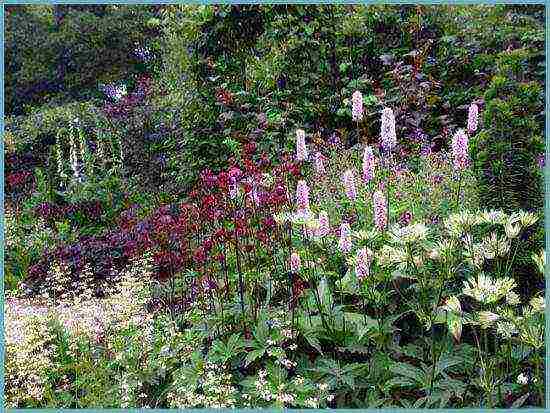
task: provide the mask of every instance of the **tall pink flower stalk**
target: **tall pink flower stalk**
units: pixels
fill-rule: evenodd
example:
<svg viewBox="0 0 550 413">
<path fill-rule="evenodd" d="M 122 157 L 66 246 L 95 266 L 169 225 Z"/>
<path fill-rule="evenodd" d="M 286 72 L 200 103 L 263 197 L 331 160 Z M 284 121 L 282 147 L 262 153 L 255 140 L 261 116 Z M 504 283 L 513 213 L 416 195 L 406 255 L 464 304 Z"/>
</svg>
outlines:
<svg viewBox="0 0 550 413">
<path fill-rule="evenodd" d="M 305 140 L 305 131 L 299 128 L 296 132 L 296 157 L 298 161 L 303 161 L 307 160 L 308 156 L 308 152 Z"/>
<path fill-rule="evenodd" d="M 455 170 L 460 171 L 465 169 L 469 166 L 468 141 L 468 137 L 464 130 L 460 129 L 454 135 L 452 141 L 452 145 L 453 162 Z"/>
<path fill-rule="evenodd" d="M 382 149 L 386 152 L 391 152 L 396 145 L 397 141 L 395 125 L 395 117 L 392 108 L 386 108 L 382 110 L 381 125 L 381 131 L 380 142 Z"/>
<path fill-rule="evenodd" d="M 350 200 L 355 200 L 357 197 L 357 193 L 355 183 L 355 177 L 353 172 L 354 171 L 350 169 L 345 171 L 342 177 L 343 182 L 346 195 Z"/>
<path fill-rule="evenodd" d="M 468 119 L 467 126 L 469 134 L 471 135 L 477 131 L 478 125 L 478 106 L 474 103 L 472 103 L 469 108 Z"/>
<path fill-rule="evenodd" d="M 301 260 L 299 255 L 295 252 L 294 252 L 291 254 L 290 261 L 291 272 L 293 273 L 298 273 L 301 267 Z"/>
<path fill-rule="evenodd" d="M 348 254 L 351 250 L 352 246 L 351 235 L 351 231 L 350 227 L 348 223 L 342 223 L 340 227 L 339 249 L 343 252 Z"/>
<path fill-rule="evenodd" d="M 298 213 L 304 215 L 309 215 L 310 206 L 309 203 L 309 188 L 305 180 L 299 180 L 297 184 L 296 197 L 296 201 Z"/>
<path fill-rule="evenodd" d="M 355 122 L 361 122 L 363 119 L 363 98 L 361 92 L 357 91 L 355 91 L 352 96 L 352 120 Z"/>
<path fill-rule="evenodd" d="M 328 217 L 328 215 L 326 211 L 323 211 L 319 212 L 319 227 L 317 227 L 317 232 L 318 233 L 314 234 L 320 238 L 326 237 L 330 232 L 330 223 Z"/>
<path fill-rule="evenodd" d="M 386 199 L 383 193 L 379 190 L 373 194 L 373 210 L 374 222 L 377 229 L 381 231 L 385 230 L 388 220 L 388 213 L 387 208 Z"/>
<path fill-rule="evenodd" d="M 374 177 L 375 162 L 375 158 L 373 152 L 372 147 L 366 145 L 364 150 L 363 159 L 363 177 L 364 181 L 368 184 Z"/>
<path fill-rule="evenodd" d="M 357 251 L 355 268 L 355 272 L 357 277 L 360 281 L 364 280 L 369 275 L 370 271 L 371 257 L 368 252 L 366 247 L 362 247 Z"/>
<path fill-rule="evenodd" d="M 324 175 L 326 172 L 324 164 L 324 157 L 321 152 L 317 152 L 315 153 L 314 162 L 314 166 L 315 170 L 318 175 Z"/>
</svg>

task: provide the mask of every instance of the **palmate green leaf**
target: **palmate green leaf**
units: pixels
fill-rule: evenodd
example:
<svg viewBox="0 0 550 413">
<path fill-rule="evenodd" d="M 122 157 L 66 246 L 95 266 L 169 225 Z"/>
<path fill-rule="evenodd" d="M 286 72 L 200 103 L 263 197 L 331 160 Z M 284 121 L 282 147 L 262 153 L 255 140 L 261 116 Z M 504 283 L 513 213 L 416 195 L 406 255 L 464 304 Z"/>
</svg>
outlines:
<svg viewBox="0 0 550 413">
<path fill-rule="evenodd" d="M 416 345 L 412 344 L 406 344 L 408 345 L 402 347 L 401 350 L 402 353 L 407 356 L 418 360 L 422 360 L 423 358 L 423 352 L 422 348 Z"/>
<path fill-rule="evenodd" d="M 441 389 L 457 396 L 457 397 L 461 397 L 467 389 L 467 384 L 459 380 L 453 379 L 445 375 L 445 378 L 437 382 L 437 387 Z"/>
<path fill-rule="evenodd" d="M 407 363 L 398 362 L 394 364 L 391 368 L 392 373 L 411 379 L 419 383 L 422 383 L 424 378 L 424 372 L 420 369 Z"/>
<path fill-rule="evenodd" d="M 463 363 L 464 361 L 461 357 L 451 356 L 442 356 L 437 363 L 435 367 L 435 373 L 434 373 L 436 377 L 440 374 L 442 373 L 449 368 Z"/>
<path fill-rule="evenodd" d="M 247 353 L 247 355 L 245 359 L 245 367 L 247 367 L 252 363 L 263 356 L 265 353 L 265 349 L 257 349 L 251 351 Z"/>
<path fill-rule="evenodd" d="M 311 346 L 316 350 L 322 355 L 323 353 L 321 347 L 320 341 L 319 341 L 316 329 L 310 328 L 306 329 L 301 329 L 301 333 L 304 338 L 308 343 Z"/>
</svg>

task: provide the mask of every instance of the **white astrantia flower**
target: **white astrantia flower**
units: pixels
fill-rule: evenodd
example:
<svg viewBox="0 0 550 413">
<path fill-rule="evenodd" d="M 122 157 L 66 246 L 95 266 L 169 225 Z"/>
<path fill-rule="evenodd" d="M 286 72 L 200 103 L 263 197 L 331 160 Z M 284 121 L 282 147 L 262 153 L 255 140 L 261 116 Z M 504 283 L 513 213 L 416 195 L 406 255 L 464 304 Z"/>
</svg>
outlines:
<svg viewBox="0 0 550 413">
<path fill-rule="evenodd" d="M 425 240 L 429 232 L 429 230 L 424 223 L 417 223 L 402 227 L 397 226 L 399 225 L 394 225 L 390 231 L 390 236 L 393 242 L 397 244 L 408 244 Z"/>
<path fill-rule="evenodd" d="M 506 223 L 508 219 L 507 215 L 501 210 L 489 210 L 491 211 L 486 211 L 482 212 L 480 216 L 481 220 L 482 221 L 489 224 L 498 225 L 502 225 Z"/>
<path fill-rule="evenodd" d="M 521 385 L 526 385 L 528 382 L 528 377 L 524 373 L 520 373 L 517 378 L 517 383 Z"/>
<path fill-rule="evenodd" d="M 463 294 L 471 297 L 484 304 L 492 304 L 497 302 L 508 294 L 512 290 L 516 287 L 514 279 L 507 277 L 496 280 L 487 276 L 483 273 L 481 273 L 475 278 L 473 277 L 464 282 Z"/>
</svg>

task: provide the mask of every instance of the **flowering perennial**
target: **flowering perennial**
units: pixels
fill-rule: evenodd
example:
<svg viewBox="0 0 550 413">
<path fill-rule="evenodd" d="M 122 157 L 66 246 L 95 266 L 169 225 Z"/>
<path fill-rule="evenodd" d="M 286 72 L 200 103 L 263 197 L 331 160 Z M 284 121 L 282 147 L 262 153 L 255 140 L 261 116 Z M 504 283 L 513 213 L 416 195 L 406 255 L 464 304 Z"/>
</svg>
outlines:
<svg viewBox="0 0 550 413">
<path fill-rule="evenodd" d="M 329 234 L 330 230 L 329 218 L 327 212 L 322 210 L 319 214 L 318 225 L 316 236 L 321 237 L 323 237 Z"/>
<path fill-rule="evenodd" d="M 478 127 L 478 106 L 474 103 L 472 103 L 469 108 L 467 127 L 468 127 L 468 132 L 471 134 L 475 133 Z"/>
<path fill-rule="evenodd" d="M 355 177 L 352 169 L 345 171 L 342 177 L 346 195 L 351 200 L 355 200 L 357 197 L 357 193 L 355 183 Z"/>
<path fill-rule="evenodd" d="M 355 91 L 352 96 L 352 118 L 354 122 L 358 122 L 362 121 L 363 117 L 363 100 L 361 92 L 357 91 Z"/>
<path fill-rule="evenodd" d="M 296 157 L 298 161 L 303 161 L 307 160 L 308 156 L 308 152 L 305 140 L 305 134 L 304 130 L 300 129 L 299 128 L 296 132 Z"/>
<path fill-rule="evenodd" d="M 350 227 L 348 223 L 342 223 L 340 227 L 340 232 L 339 247 L 342 252 L 347 253 L 351 251 L 352 245 L 351 236 L 351 232 Z"/>
<path fill-rule="evenodd" d="M 396 131 L 395 126 L 395 117 L 392 108 L 386 108 L 382 110 L 381 127 L 381 131 L 380 142 L 382 149 L 386 152 L 391 152 L 397 143 Z"/>
<path fill-rule="evenodd" d="M 459 171 L 463 170 L 467 168 L 469 164 L 468 145 L 468 137 L 465 133 L 464 130 L 460 129 L 454 134 L 452 142 L 452 148 L 453 160 L 454 168 Z"/>
<path fill-rule="evenodd" d="M 356 257 L 355 272 L 358 279 L 361 280 L 365 279 L 369 274 L 370 269 L 371 255 L 368 250 L 364 247 L 359 249 Z"/>
<path fill-rule="evenodd" d="M 373 152 L 371 147 L 367 145 L 364 150 L 363 159 L 363 178 L 365 183 L 369 183 L 374 177 L 375 159 Z"/>
<path fill-rule="evenodd" d="M 324 157 L 321 152 L 316 152 L 314 159 L 314 165 L 316 173 L 320 175 L 324 175 L 326 172 L 324 164 Z"/>
<path fill-rule="evenodd" d="M 299 271 L 301 267 L 301 260 L 299 255 L 295 252 L 294 251 L 291 255 L 290 260 L 291 272 L 294 273 L 300 272 Z"/>
<path fill-rule="evenodd" d="M 376 191 L 373 195 L 373 204 L 374 220 L 376 228 L 381 231 L 385 229 L 387 224 L 387 209 L 386 200 L 384 194 L 380 191 Z"/>
<path fill-rule="evenodd" d="M 299 214 L 308 214 L 310 206 L 309 205 L 309 188 L 307 184 L 304 180 L 300 180 L 297 184 L 296 197 L 297 208 Z"/>
</svg>

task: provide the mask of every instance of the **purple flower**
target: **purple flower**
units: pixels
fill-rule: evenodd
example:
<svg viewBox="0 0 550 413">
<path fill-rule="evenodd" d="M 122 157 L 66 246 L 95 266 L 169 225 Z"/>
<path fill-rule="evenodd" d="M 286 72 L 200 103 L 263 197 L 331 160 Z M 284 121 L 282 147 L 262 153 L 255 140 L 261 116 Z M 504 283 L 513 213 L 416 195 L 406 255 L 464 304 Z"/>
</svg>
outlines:
<svg viewBox="0 0 550 413">
<path fill-rule="evenodd" d="M 305 213 L 309 212 L 309 188 L 305 180 L 299 180 L 297 184 L 296 197 L 297 208 L 299 212 Z"/>
<path fill-rule="evenodd" d="M 330 230 L 329 218 L 327 213 L 325 212 L 327 211 L 321 211 L 319 214 L 319 227 L 318 225 L 316 236 L 319 237 L 323 237 L 329 234 Z"/>
<path fill-rule="evenodd" d="M 347 196 L 350 200 L 354 200 L 357 198 L 357 194 L 355 184 L 355 177 L 353 172 L 354 171 L 350 169 L 346 171 L 345 171 L 342 177 L 343 182 L 345 190 Z"/>
<path fill-rule="evenodd" d="M 306 160 L 308 156 L 308 152 L 307 147 L 305 141 L 305 134 L 304 130 L 300 129 L 299 128 L 296 132 L 296 157 L 298 161 L 304 161 Z"/>
<path fill-rule="evenodd" d="M 468 137 L 464 131 L 465 130 L 459 129 L 453 137 L 452 144 L 453 162 L 455 170 L 463 170 L 467 168 L 469 164 L 468 145 Z"/>
<path fill-rule="evenodd" d="M 368 184 L 374 177 L 375 162 L 375 158 L 373 152 L 372 147 L 367 145 L 364 150 L 363 159 L 363 177 L 364 181 Z"/>
<path fill-rule="evenodd" d="M 345 222 L 341 224 L 340 229 L 339 248 L 342 252 L 346 253 L 350 252 L 352 247 L 351 234 L 351 230 L 349 224 Z"/>
<path fill-rule="evenodd" d="M 294 252 L 291 254 L 290 261 L 291 272 L 293 273 L 298 273 L 301 267 L 301 260 L 299 255 L 295 252 Z"/>
<path fill-rule="evenodd" d="M 316 152 L 315 154 L 314 161 L 314 165 L 316 173 L 320 175 L 324 175 L 326 172 L 324 164 L 324 157 L 321 152 Z"/>
<path fill-rule="evenodd" d="M 545 157 L 544 153 L 542 154 L 540 154 L 537 158 L 537 163 L 539 167 L 539 168 L 544 169 L 545 163 Z"/>
<path fill-rule="evenodd" d="M 387 209 L 386 200 L 384 194 L 380 191 L 376 191 L 373 195 L 373 211 L 374 221 L 375 225 L 378 230 L 382 231 L 386 228 L 387 222 Z"/>
<path fill-rule="evenodd" d="M 363 100 L 361 92 L 357 91 L 355 91 L 352 96 L 352 120 L 355 122 L 361 122 L 363 118 Z"/>
<path fill-rule="evenodd" d="M 431 153 L 431 146 L 428 144 L 423 144 L 421 148 L 421 153 L 420 151 L 421 156 L 426 157 L 430 155 Z"/>
<path fill-rule="evenodd" d="M 472 103 L 469 108 L 468 118 L 467 125 L 468 131 L 470 135 L 476 132 L 478 125 L 478 106 L 474 103 Z"/>
<path fill-rule="evenodd" d="M 400 223 L 404 226 L 408 225 L 411 222 L 412 218 L 412 213 L 409 211 L 405 211 L 400 217 Z"/>
<path fill-rule="evenodd" d="M 360 281 L 364 280 L 369 275 L 370 271 L 371 257 L 368 252 L 367 248 L 363 247 L 358 250 L 356 258 L 355 268 L 355 272 L 358 279 Z"/>
<path fill-rule="evenodd" d="M 393 111 L 391 108 L 386 108 L 382 110 L 381 125 L 381 131 L 380 142 L 382 149 L 386 152 L 391 152 L 394 147 L 396 146 L 397 142 L 395 124 L 395 119 Z"/>
</svg>

